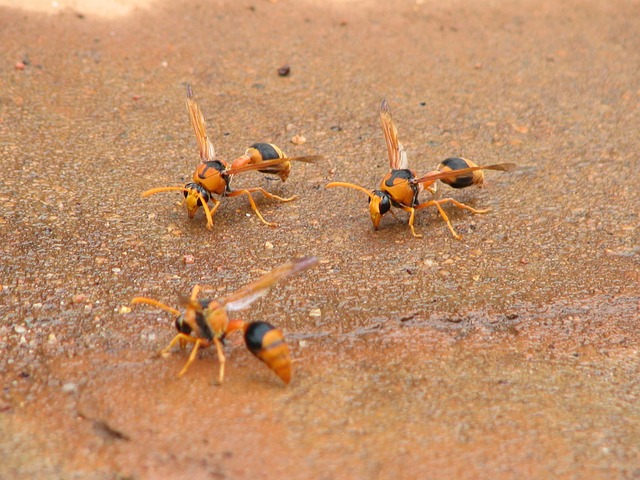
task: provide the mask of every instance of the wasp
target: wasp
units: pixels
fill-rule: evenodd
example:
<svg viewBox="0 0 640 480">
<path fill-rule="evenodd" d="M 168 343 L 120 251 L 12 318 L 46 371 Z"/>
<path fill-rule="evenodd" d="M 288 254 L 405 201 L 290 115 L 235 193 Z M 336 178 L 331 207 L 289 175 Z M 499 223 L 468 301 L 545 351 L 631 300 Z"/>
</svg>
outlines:
<svg viewBox="0 0 640 480">
<path fill-rule="evenodd" d="M 394 207 L 410 213 L 408 224 L 414 237 L 423 237 L 414 229 L 415 211 L 432 206 L 436 207 L 455 238 L 462 238 L 455 231 L 441 205 L 445 203 L 452 203 L 457 207 L 477 214 L 486 213 L 490 210 L 478 210 L 450 198 L 436 199 L 421 202 L 419 197 L 423 190 L 427 190 L 435 197 L 436 187 L 432 185 L 438 180 L 444 181 L 457 189 L 476 184 L 481 184 L 484 179 L 483 170 L 508 171 L 516 165 L 509 163 L 479 166 L 470 161 L 462 159 L 448 159 L 441 163 L 436 170 L 419 177 L 414 170 L 410 169 L 406 152 L 398 139 L 398 132 L 392 118 L 388 102 L 383 100 L 380 107 L 380 120 L 388 153 L 390 170 L 382 179 L 378 189 L 370 190 L 352 183 L 340 182 L 332 182 L 326 185 L 327 188 L 341 186 L 355 189 L 364 192 L 369 198 L 369 210 L 374 229 L 378 229 L 382 216 Z"/>
<path fill-rule="evenodd" d="M 212 229 L 213 217 L 220 204 L 219 200 L 213 196 L 232 197 L 246 195 L 252 209 L 264 224 L 275 227 L 277 224 L 265 221 L 251 194 L 258 191 L 268 198 L 284 202 L 296 200 L 296 195 L 284 198 L 271 193 L 260 187 L 254 187 L 235 190 L 231 188 L 231 180 L 234 175 L 248 171 L 256 170 L 279 175 L 284 183 L 291 169 L 291 162 L 296 161 L 311 163 L 320 160 L 322 156 L 309 156 L 289 158 L 275 145 L 259 143 L 247 149 L 247 153 L 230 164 L 224 160 L 215 158 L 215 149 L 207 134 L 204 117 L 195 99 L 191 86 L 187 84 L 187 107 L 190 123 L 194 131 L 199 150 L 201 162 L 196 168 L 191 182 L 183 186 L 176 186 L 153 188 L 142 193 L 143 198 L 162 192 L 171 191 L 183 191 L 184 200 L 189 218 L 193 219 L 199 208 L 203 207 L 207 220 L 207 228 Z M 213 202 L 213 207 L 209 208 L 209 201 Z"/>
<path fill-rule="evenodd" d="M 283 264 L 269 273 L 222 299 L 206 300 L 198 300 L 199 286 L 194 286 L 190 296 L 179 296 L 179 303 L 184 308 L 184 312 L 164 304 L 156 300 L 144 297 L 134 297 L 131 304 L 147 304 L 163 309 L 175 317 L 175 327 L 179 331 L 166 348 L 159 353 L 166 357 L 177 343 L 183 350 L 187 343 L 192 343 L 193 347 L 186 363 L 180 372 L 179 377 L 183 376 L 195 359 L 200 348 L 215 345 L 219 362 L 219 373 L 218 380 L 221 385 L 224 378 L 225 358 L 222 347 L 225 339 L 235 331 L 243 331 L 246 348 L 269 367 L 280 378 L 287 384 L 291 380 L 291 362 L 288 346 L 281 331 L 265 321 L 247 322 L 240 319 L 230 319 L 227 313 L 247 308 L 251 303 L 265 294 L 279 280 L 315 265 L 318 261 L 316 257 L 304 257 Z"/>
</svg>

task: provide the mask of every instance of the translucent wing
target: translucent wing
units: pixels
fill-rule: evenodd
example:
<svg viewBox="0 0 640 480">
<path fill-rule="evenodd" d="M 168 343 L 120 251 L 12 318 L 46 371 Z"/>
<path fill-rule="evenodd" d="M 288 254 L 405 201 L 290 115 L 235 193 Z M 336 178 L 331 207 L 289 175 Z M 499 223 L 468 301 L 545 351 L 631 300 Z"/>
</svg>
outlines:
<svg viewBox="0 0 640 480">
<path fill-rule="evenodd" d="M 229 296 L 219 301 L 220 305 L 225 307 L 229 311 L 240 310 L 246 308 L 257 299 L 266 294 L 270 287 L 285 277 L 306 269 L 316 264 L 318 260 L 316 257 L 304 257 L 283 264 L 259 279 L 243 287 Z"/>
<path fill-rule="evenodd" d="M 478 166 L 450 171 L 441 172 L 436 170 L 428 173 L 419 178 L 411 180 L 412 183 L 422 183 L 433 182 L 439 179 L 446 178 L 454 178 L 461 175 L 479 170 L 487 170 L 508 171 L 516 167 L 516 163 L 501 163 L 503 164 L 498 164 L 482 166 Z"/>
<path fill-rule="evenodd" d="M 204 161 L 215 160 L 215 152 L 214 147 L 207 135 L 204 118 L 195 99 L 191 86 L 187 84 L 187 107 L 189 115 L 189 119 L 195 134 L 199 149 L 200 157 Z"/>
<path fill-rule="evenodd" d="M 237 167 L 232 167 L 226 170 L 226 173 L 232 175 L 251 170 L 262 170 L 272 166 L 294 161 L 298 161 L 308 163 L 313 163 L 323 159 L 324 157 L 320 155 L 311 156 L 287 158 L 288 157 L 271 160 L 268 160 L 257 163 L 252 163 L 241 165 Z"/>
<path fill-rule="evenodd" d="M 406 151 L 404 149 L 403 145 L 399 143 L 398 146 L 399 157 L 399 161 L 397 169 L 408 169 L 409 167 L 408 159 Z"/>
<path fill-rule="evenodd" d="M 390 169 L 402 169 L 407 168 L 407 156 L 402 146 L 398 140 L 397 129 L 393 121 L 387 100 L 385 98 L 380 105 L 380 120 L 388 152 Z"/>
</svg>

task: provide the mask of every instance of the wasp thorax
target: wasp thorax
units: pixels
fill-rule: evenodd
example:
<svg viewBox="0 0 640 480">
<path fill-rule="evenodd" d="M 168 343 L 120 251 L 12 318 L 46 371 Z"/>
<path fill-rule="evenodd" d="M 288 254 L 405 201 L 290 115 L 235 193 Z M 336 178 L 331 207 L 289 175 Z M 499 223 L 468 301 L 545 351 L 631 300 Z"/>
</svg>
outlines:
<svg viewBox="0 0 640 480">
<path fill-rule="evenodd" d="M 228 180 L 228 175 L 226 175 L 227 166 L 222 160 L 213 160 L 199 164 L 193 176 L 193 182 L 199 185 L 209 192 L 218 194 L 222 194 L 227 186 Z"/>
</svg>

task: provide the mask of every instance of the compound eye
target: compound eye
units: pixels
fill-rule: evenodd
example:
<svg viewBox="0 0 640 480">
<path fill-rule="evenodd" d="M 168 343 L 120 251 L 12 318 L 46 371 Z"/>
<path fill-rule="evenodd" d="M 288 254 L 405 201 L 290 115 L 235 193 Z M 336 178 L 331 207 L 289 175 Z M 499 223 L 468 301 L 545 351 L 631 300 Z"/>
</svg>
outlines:
<svg viewBox="0 0 640 480">
<path fill-rule="evenodd" d="M 387 213 L 390 209 L 391 207 L 391 203 L 389 197 L 385 195 L 381 199 L 379 209 L 380 207 L 380 213 L 383 214 Z"/>
<path fill-rule="evenodd" d="M 184 318 L 183 314 L 177 317 L 175 321 L 175 325 L 177 330 L 181 333 L 188 335 L 190 334 L 192 330 L 188 323 L 187 323 Z"/>
<path fill-rule="evenodd" d="M 380 190 L 374 190 L 373 193 L 375 196 L 379 198 L 378 205 L 379 214 L 383 214 L 388 213 L 391 207 L 391 203 L 389 195 L 385 192 Z M 371 203 L 371 198 L 370 201 Z"/>
</svg>

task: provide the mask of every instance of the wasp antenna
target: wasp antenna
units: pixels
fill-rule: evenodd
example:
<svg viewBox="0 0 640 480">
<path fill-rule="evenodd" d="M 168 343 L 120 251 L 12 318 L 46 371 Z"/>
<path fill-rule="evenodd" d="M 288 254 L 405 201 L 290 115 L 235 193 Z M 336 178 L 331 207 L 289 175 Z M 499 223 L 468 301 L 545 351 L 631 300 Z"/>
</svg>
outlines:
<svg viewBox="0 0 640 480">
<path fill-rule="evenodd" d="M 134 297 L 131 301 L 132 304 L 146 304 L 160 308 L 174 315 L 174 316 L 178 316 L 182 313 L 180 311 L 174 308 L 160 302 L 156 300 L 144 297 Z"/>
<path fill-rule="evenodd" d="M 171 191 L 190 191 L 186 188 L 184 187 L 180 187 L 175 186 L 171 187 L 160 187 L 151 189 L 146 191 L 141 194 L 142 198 L 145 198 L 154 194 L 162 192 Z"/>
<path fill-rule="evenodd" d="M 331 182 L 324 187 L 326 188 L 330 188 L 338 186 L 355 189 L 360 191 L 364 193 L 371 199 L 373 198 L 373 193 L 369 190 L 368 190 L 363 187 L 354 184 L 343 182 Z"/>
<path fill-rule="evenodd" d="M 195 97 L 194 96 L 192 88 L 190 84 L 188 82 L 186 86 L 187 92 L 187 98 L 191 99 Z"/>
</svg>

